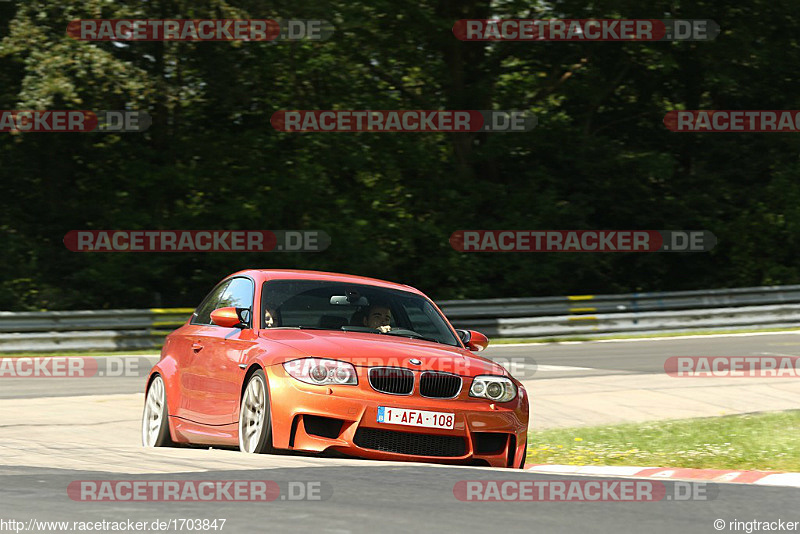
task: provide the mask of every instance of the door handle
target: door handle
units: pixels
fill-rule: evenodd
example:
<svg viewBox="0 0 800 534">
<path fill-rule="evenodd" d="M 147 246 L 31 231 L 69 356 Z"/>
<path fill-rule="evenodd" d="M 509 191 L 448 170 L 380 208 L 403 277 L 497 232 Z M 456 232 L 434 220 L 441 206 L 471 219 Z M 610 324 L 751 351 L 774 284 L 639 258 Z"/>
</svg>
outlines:
<svg viewBox="0 0 800 534">
<path fill-rule="evenodd" d="M 197 342 L 196 342 L 192 344 L 192 349 L 195 353 L 198 352 L 203 349 L 203 345 Z"/>
</svg>

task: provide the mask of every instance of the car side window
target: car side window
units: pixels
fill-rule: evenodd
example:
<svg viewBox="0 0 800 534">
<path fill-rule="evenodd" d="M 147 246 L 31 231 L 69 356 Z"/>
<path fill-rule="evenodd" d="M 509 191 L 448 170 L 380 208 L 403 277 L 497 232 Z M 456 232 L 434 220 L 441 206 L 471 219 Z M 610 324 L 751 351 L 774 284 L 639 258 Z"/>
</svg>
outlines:
<svg viewBox="0 0 800 534">
<path fill-rule="evenodd" d="M 232 307 L 248 309 L 252 311 L 254 296 L 254 284 L 250 279 L 238 277 L 232 279 L 223 293 L 221 298 L 217 304 L 217 308 L 222 307 Z"/>
<path fill-rule="evenodd" d="M 231 283 L 231 279 L 221 283 L 210 292 L 198 307 L 195 312 L 190 324 L 197 325 L 208 325 L 212 324 L 210 315 L 212 311 L 222 306 L 218 305 L 221 300 L 223 293 Z"/>
</svg>

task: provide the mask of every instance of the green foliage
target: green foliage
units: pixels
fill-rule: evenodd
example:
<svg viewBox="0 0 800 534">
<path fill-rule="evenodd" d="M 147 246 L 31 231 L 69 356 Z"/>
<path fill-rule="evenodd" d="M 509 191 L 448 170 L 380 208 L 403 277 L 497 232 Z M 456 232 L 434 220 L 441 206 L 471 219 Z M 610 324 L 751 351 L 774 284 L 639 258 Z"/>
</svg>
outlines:
<svg viewBox="0 0 800 534">
<path fill-rule="evenodd" d="M 758 1 L 742 7 L 715 0 L 670 5 L 671 11 L 645 8 L 632 0 L 566 1 L 531 12 L 530 2 L 374 1 L 186 1 L 29 0 L 0 5 L 0 109 L 143 109 L 155 122 L 145 134 L 33 134 L 0 136 L 0 246 L 0 307 L 7 309 L 191 306 L 222 276 L 245 267 L 287 267 L 342 271 L 411 283 L 437 298 L 523 296 L 800 283 L 795 248 L 800 221 L 796 134 L 675 134 L 665 129 L 662 118 L 669 109 L 799 109 L 794 68 L 800 55 L 791 24 L 800 17 L 800 3 Z M 455 19 L 491 17 L 714 18 L 724 30 L 716 41 L 703 43 L 469 43 L 456 40 L 451 31 Z M 708 229 L 720 238 L 716 250 L 705 254 L 459 254 L 447 240 L 458 229 Z M 333 237 L 329 250 L 318 254 L 71 254 L 61 242 L 71 229 L 212 229 L 321 229 Z M 274 131 L 268 120 L 279 109 L 510 109 L 527 109 L 539 115 L 539 127 L 526 134 L 291 134 Z M 96 18 L 324 18 L 338 29 L 329 41 L 284 43 L 83 43 L 65 36 L 68 20 Z"/>
</svg>

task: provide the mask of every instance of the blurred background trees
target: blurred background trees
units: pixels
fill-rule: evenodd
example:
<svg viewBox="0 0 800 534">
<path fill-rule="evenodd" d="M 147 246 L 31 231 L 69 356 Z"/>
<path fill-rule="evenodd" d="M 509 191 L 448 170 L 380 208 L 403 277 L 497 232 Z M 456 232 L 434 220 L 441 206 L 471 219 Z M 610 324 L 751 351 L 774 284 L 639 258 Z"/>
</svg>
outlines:
<svg viewBox="0 0 800 534">
<path fill-rule="evenodd" d="M 533 8 L 531 2 L 462 0 L 196 1 L 27 0 L 0 4 L 0 109 L 136 109 L 150 112 L 155 122 L 145 134 L 0 134 L 0 309 L 17 310 L 196 305 L 212 284 L 231 272 L 246 267 L 322 269 L 372 276 L 412 284 L 438 299 L 647 291 L 799 283 L 797 244 L 800 223 L 799 134 L 672 134 L 661 121 L 671 109 L 798 109 L 798 2 L 755 0 L 739 6 L 718 0 L 656 3 L 648 8 L 630 0 L 562 1 Z M 682 43 L 486 43 L 457 41 L 450 30 L 456 19 L 496 17 L 546 18 L 712 18 L 723 31 L 714 42 Z M 704 254 L 458 253 L 447 243 L 451 232 L 461 229 L 708 229 L 719 238 L 717 248 Z M 321 18 L 333 23 L 337 32 L 325 42 L 151 43 L 78 42 L 66 36 L 67 21 L 82 18 L 248 18 Z M 326 133 L 290 134 L 274 131 L 268 120 L 279 109 L 526 109 L 538 115 L 538 128 L 525 134 Z M 69 253 L 61 239 L 71 229 L 218 229 L 321 229 L 333 237 L 331 247 L 319 254 L 151 253 Z"/>
</svg>

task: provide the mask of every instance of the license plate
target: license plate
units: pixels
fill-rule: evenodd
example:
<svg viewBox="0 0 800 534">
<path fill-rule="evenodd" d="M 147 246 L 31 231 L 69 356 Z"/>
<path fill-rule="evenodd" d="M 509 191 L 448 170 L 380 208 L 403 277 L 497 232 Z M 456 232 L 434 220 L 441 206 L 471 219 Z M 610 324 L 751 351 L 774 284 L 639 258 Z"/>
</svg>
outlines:
<svg viewBox="0 0 800 534">
<path fill-rule="evenodd" d="M 453 413 L 436 412 L 379 406 L 377 414 L 377 422 L 382 423 L 395 424 L 430 428 L 453 429 L 455 417 Z"/>
</svg>

